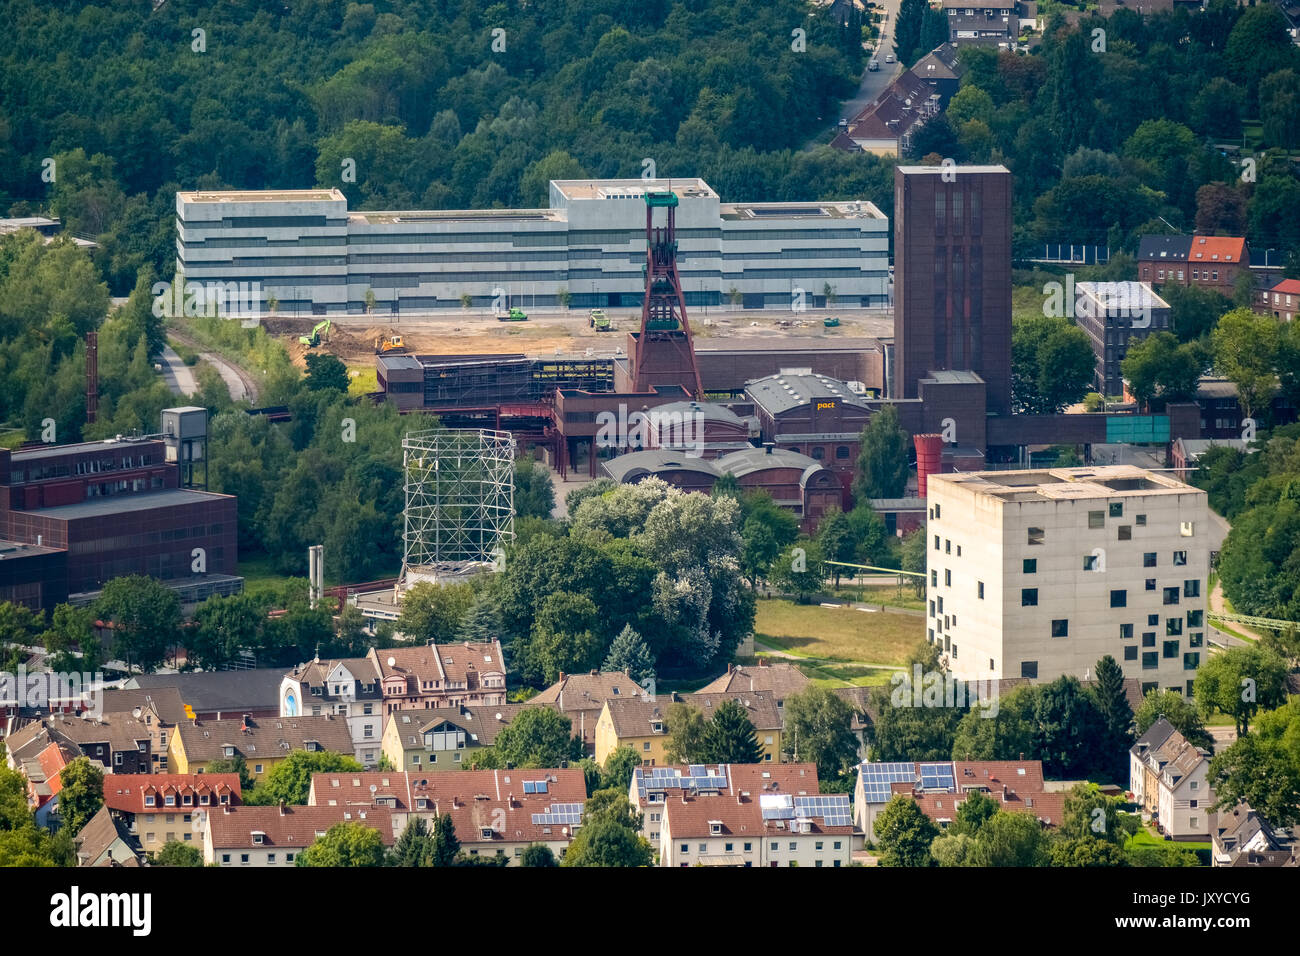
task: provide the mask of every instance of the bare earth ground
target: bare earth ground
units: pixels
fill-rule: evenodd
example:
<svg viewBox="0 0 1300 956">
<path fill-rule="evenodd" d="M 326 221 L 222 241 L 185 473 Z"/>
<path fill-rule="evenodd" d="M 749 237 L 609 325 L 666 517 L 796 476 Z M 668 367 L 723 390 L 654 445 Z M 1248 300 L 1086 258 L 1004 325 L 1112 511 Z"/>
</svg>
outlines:
<svg viewBox="0 0 1300 956">
<path fill-rule="evenodd" d="M 615 330 L 599 334 L 588 327 L 586 311 L 575 310 L 565 313 L 532 313 L 527 322 L 503 323 L 480 311 L 430 315 L 362 315 L 331 318 L 332 328 L 318 350 L 336 355 L 347 365 L 373 364 L 375 340 L 386 334 L 401 333 L 410 354 L 524 353 L 533 356 L 582 353 L 610 355 L 626 347 L 626 333 L 639 327 L 639 314 L 628 310 L 606 310 Z M 772 339 L 775 344 L 785 338 L 857 339 L 892 334 L 893 322 L 888 311 L 837 310 L 831 309 L 798 313 L 772 311 L 714 310 L 690 312 L 692 331 L 698 347 L 721 345 L 726 338 Z M 265 329 L 284 343 L 296 365 L 303 366 L 308 349 L 297 341 L 299 336 L 308 334 L 321 317 L 274 315 L 261 320 Z M 821 320 L 831 314 L 841 321 L 839 328 L 825 329 Z"/>
</svg>

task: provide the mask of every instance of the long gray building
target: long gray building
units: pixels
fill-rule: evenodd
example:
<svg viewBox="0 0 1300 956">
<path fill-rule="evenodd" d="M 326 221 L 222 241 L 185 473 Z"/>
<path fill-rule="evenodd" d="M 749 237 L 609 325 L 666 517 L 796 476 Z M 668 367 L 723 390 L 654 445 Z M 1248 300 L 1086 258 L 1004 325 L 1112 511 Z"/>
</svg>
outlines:
<svg viewBox="0 0 1300 956">
<path fill-rule="evenodd" d="M 262 299 L 276 298 L 281 314 L 325 314 L 364 311 L 368 292 L 373 292 L 376 313 L 463 309 L 466 295 L 474 309 L 513 304 L 525 308 L 557 308 L 566 298 L 573 309 L 639 307 L 644 288 L 646 188 L 671 189 L 680 199 L 676 215 L 680 273 L 688 307 L 736 303 L 746 308 L 790 309 L 797 301 L 808 307 L 871 308 L 889 305 L 888 219 L 868 201 L 727 204 L 701 179 L 651 179 L 551 181 L 549 208 L 508 210 L 349 211 L 346 198 L 338 189 L 177 193 L 177 269 L 191 283 L 259 283 Z"/>
</svg>

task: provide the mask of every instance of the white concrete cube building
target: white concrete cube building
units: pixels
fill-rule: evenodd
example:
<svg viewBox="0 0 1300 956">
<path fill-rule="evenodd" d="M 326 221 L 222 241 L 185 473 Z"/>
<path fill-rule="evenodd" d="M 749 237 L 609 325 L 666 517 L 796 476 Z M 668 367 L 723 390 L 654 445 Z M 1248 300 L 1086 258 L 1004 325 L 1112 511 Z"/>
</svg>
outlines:
<svg viewBox="0 0 1300 956">
<path fill-rule="evenodd" d="M 928 479 L 927 569 L 927 637 L 940 647 L 954 676 L 968 680 L 1024 677 L 1045 682 L 1062 675 L 1092 678 L 1097 660 L 1109 653 L 1145 690 L 1157 687 L 1187 693 L 1206 650 L 1206 597 L 1210 546 L 1207 493 L 1162 474 L 1128 466 L 930 475 Z"/>
</svg>

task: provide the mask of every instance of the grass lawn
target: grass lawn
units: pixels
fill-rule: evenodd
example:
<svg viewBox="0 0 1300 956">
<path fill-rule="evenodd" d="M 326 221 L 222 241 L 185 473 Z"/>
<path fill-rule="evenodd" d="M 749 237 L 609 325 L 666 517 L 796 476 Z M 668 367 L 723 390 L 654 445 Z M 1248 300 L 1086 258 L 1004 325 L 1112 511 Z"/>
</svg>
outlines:
<svg viewBox="0 0 1300 956">
<path fill-rule="evenodd" d="M 900 601 L 898 587 L 893 584 L 867 584 L 861 587 L 851 583 L 848 579 L 842 579 L 840 587 L 827 589 L 833 596 L 841 600 L 850 600 L 868 604 L 919 610 L 925 610 L 925 599 L 916 597 L 910 585 L 904 585 Z"/>
<path fill-rule="evenodd" d="M 1204 842 L 1167 841 L 1149 827 L 1143 827 L 1130 837 L 1125 845 L 1125 849 L 1140 848 L 1153 848 L 1166 851 L 1171 851 L 1175 849 L 1200 850 L 1207 850 L 1211 848 L 1211 843 Z"/>
<path fill-rule="evenodd" d="M 267 583 L 279 583 L 287 580 L 289 576 L 277 572 L 270 557 L 266 556 L 258 556 L 250 558 L 242 558 L 238 561 L 236 573 L 245 578 L 245 587 Z"/>
<path fill-rule="evenodd" d="M 348 394 L 353 395 L 364 395 L 378 390 L 377 377 L 377 369 L 373 366 L 348 366 L 349 383 Z M 353 372 L 358 373 L 356 377 L 352 377 Z"/>
<path fill-rule="evenodd" d="M 870 613 L 846 608 L 824 608 L 817 605 L 799 605 L 787 600 L 759 600 L 755 625 L 755 642 L 800 657 L 813 659 L 801 666 L 813 679 L 841 684 L 871 684 L 888 682 L 890 671 L 868 665 L 902 665 L 907 655 L 924 637 L 924 618 L 879 612 Z"/>
</svg>

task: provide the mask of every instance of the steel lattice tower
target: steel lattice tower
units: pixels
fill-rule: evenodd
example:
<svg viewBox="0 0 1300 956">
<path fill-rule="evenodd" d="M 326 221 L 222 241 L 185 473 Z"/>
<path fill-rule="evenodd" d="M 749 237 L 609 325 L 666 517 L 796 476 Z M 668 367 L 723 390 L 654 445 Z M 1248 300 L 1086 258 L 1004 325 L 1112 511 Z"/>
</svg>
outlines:
<svg viewBox="0 0 1300 956">
<path fill-rule="evenodd" d="M 495 565 L 501 550 L 513 536 L 513 477 L 516 442 L 510 432 L 486 430 L 436 430 L 407 433 L 403 441 L 405 487 L 403 580 L 412 574 L 434 577 L 480 565 Z"/>
<path fill-rule="evenodd" d="M 636 342 L 635 354 L 631 355 L 633 391 L 646 393 L 654 385 L 682 385 L 698 399 L 703 395 L 677 264 L 678 245 L 675 235 L 675 213 L 679 197 L 672 191 L 650 191 L 645 190 L 647 259 L 645 268 L 646 279 L 640 332 Z M 654 226 L 655 212 L 658 208 L 664 209 L 666 222 L 663 226 Z"/>
</svg>

